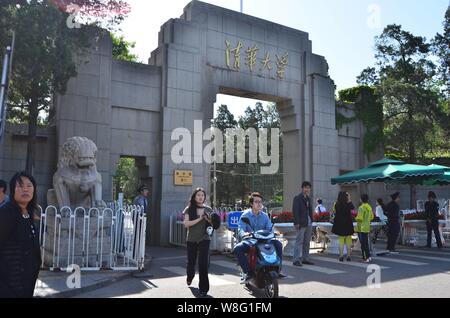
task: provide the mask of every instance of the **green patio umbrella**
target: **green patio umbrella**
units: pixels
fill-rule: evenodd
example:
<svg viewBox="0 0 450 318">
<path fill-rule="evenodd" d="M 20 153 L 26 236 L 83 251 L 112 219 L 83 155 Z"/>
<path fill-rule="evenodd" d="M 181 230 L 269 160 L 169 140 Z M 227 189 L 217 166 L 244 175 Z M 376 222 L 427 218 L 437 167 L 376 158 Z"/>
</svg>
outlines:
<svg viewBox="0 0 450 318">
<path fill-rule="evenodd" d="M 443 175 L 435 176 L 429 178 L 424 180 L 422 184 L 425 185 L 431 186 L 434 185 L 439 185 L 443 186 L 446 185 L 450 185 L 450 171 L 446 172 Z"/>
<path fill-rule="evenodd" d="M 437 176 L 442 176 L 446 171 L 450 171 L 450 168 L 444 166 L 436 165 L 426 165 L 428 166 L 413 164 L 404 164 L 396 167 L 397 171 L 390 176 L 394 179 L 399 179 L 419 177 L 424 179 Z"/>
<path fill-rule="evenodd" d="M 438 185 L 442 186 L 446 185 L 450 185 L 450 167 L 442 166 L 433 164 L 428 167 L 437 168 L 441 168 L 445 170 L 444 173 L 438 175 L 424 176 L 418 176 L 409 178 L 393 180 L 393 182 L 400 181 L 400 183 L 405 183 L 418 185 L 431 186 Z"/>
<path fill-rule="evenodd" d="M 366 168 L 350 172 L 341 176 L 330 179 L 332 184 L 358 183 L 371 182 L 393 182 L 397 181 L 399 182 L 408 181 L 409 179 L 422 178 L 426 178 L 436 176 L 443 176 L 447 169 L 447 167 L 434 165 L 426 166 L 414 164 L 408 164 L 401 161 L 386 158 L 372 163 Z"/>
</svg>

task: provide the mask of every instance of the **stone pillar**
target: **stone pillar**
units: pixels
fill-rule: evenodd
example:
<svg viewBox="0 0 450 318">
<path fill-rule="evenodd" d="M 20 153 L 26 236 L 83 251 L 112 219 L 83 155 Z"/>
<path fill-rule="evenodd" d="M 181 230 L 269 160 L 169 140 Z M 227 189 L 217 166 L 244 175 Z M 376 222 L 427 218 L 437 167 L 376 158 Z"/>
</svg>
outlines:
<svg viewBox="0 0 450 318">
<path fill-rule="evenodd" d="M 56 113 L 57 141 L 59 150 L 68 137 L 79 136 L 90 138 L 97 145 L 98 149 L 97 157 L 98 167 L 98 171 L 102 174 L 103 186 L 103 196 L 105 200 L 112 200 L 112 177 L 109 173 L 110 164 L 111 108 L 111 76 L 112 54 L 112 44 L 109 33 L 105 32 L 87 55 L 83 57 L 79 57 L 79 65 L 77 69 L 77 76 L 69 80 L 66 92 L 65 94 L 56 96 Z"/>
</svg>

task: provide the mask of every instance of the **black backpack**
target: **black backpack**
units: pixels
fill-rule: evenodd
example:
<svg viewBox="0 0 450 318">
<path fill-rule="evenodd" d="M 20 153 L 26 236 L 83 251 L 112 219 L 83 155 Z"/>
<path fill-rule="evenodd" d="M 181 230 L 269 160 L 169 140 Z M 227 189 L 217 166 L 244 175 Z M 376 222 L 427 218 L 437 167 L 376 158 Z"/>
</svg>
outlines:
<svg viewBox="0 0 450 318">
<path fill-rule="evenodd" d="M 219 214 L 215 212 L 212 212 L 210 216 L 212 222 L 212 226 L 214 230 L 218 230 L 216 229 L 220 228 L 221 223 L 221 219 Z"/>
<path fill-rule="evenodd" d="M 221 224 L 221 219 L 219 214 L 215 212 L 211 212 L 209 215 L 212 224 L 207 223 L 206 227 L 206 231 L 208 235 L 212 235 L 214 231 L 215 230 L 219 229 Z"/>
</svg>

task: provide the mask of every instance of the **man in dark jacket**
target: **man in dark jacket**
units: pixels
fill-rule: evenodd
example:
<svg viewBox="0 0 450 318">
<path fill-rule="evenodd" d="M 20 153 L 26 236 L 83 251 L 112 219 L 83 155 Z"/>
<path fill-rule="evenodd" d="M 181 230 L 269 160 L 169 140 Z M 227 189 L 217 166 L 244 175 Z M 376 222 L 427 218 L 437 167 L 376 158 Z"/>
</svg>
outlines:
<svg viewBox="0 0 450 318">
<path fill-rule="evenodd" d="M 293 205 L 294 224 L 297 232 L 295 247 L 294 248 L 293 265 L 298 266 L 302 266 L 302 264 L 313 265 L 309 258 L 309 251 L 312 231 L 313 211 L 310 195 L 311 191 L 311 183 L 306 181 L 302 183 L 302 192 L 294 198 Z"/>
<path fill-rule="evenodd" d="M 436 202 L 437 198 L 436 194 L 431 190 L 428 195 L 428 200 L 425 204 L 425 213 L 427 221 L 427 243 L 426 247 L 431 248 L 432 231 L 434 231 L 437 247 L 441 249 L 443 246 L 439 229 L 439 204 Z"/>
<path fill-rule="evenodd" d="M 400 210 L 399 206 L 400 196 L 399 191 L 391 195 L 391 200 L 386 207 L 386 211 L 385 214 L 388 219 L 388 235 L 387 250 L 392 253 L 399 253 L 395 251 L 395 245 L 397 241 L 398 237 L 400 233 Z"/>
</svg>

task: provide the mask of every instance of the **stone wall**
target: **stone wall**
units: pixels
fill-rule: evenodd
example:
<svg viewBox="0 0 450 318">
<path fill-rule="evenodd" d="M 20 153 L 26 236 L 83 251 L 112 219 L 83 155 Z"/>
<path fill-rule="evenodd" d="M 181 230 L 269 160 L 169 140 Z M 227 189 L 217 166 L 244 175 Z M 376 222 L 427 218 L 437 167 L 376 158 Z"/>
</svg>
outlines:
<svg viewBox="0 0 450 318">
<path fill-rule="evenodd" d="M 338 131 L 339 136 L 338 139 L 339 145 L 338 149 L 339 167 L 339 175 L 365 167 L 370 163 L 379 159 L 383 158 L 383 153 L 380 149 L 368 157 L 364 154 L 363 143 L 363 137 L 365 132 L 365 128 L 360 120 L 357 120 L 342 126 Z M 362 184 L 342 185 L 337 187 L 337 191 L 345 191 L 349 192 L 353 199 L 353 203 L 358 204 L 361 194 L 365 193 L 369 195 L 370 202 L 375 208 L 375 200 L 378 198 L 383 198 L 385 195 L 385 187 L 384 183 L 371 183 L 369 184 Z M 346 117 L 354 117 L 354 112 L 350 104 L 346 109 L 339 109 L 340 113 Z M 337 193 L 336 191 L 333 201 L 337 200 Z"/>
<path fill-rule="evenodd" d="M 36 157 L 33 174 L 37 182 L 38 204 L 45 208 L 46 202 L 47 189 L 52 187 L 52 179 L 53 175 L 56 170 L 56 164 L 57 160 L 56 155 L 56 126 L 44 128 L 38 128 L 37 134 Z M 26 161 L 27 138 L 28 130 L 27 125 L 14 125 L 8 123 L 5 129 L 5 135 L 2 143 L 0 147 L 0 179 L 6 180 L 9 188 L 9 181 L 14 174 L 25 169 Z"/>
<path fill-rule="evenodd" d="M 111 181 L 116 172 L 118 160 L 123 156 L 135 158 L 141 180 L 150 187 L 150 221 L 148 233 L 153 237 L 152 242 L 158 241 L 159 229 L 160 191 L 161 157 L 161 117 L 160 113 L 161 97 L 161 69 L 156 66 L 113 60 L 112 67 L 111 126 L 110 160 L 109 177 Z"/>
</svg>

